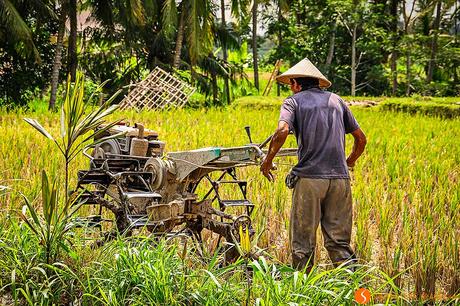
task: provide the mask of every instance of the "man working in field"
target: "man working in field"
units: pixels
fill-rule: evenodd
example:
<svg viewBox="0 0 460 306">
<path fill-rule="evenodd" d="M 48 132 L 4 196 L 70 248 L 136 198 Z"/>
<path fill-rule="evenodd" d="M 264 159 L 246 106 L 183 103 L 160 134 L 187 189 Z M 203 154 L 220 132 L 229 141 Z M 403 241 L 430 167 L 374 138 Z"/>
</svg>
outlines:
<svg viewBox="0 0 460 306">
<path fill-rule="evenodd" d="M 286 183 L 293 191 L 290 227 L 290 240 L 293 266 L 298 269 L 306 268 L 310 270 L 314 262 L 317 226 L 321 223 L 325 246 L 333 263 L 337 265 L 344 261 L 356 258 L 350 245 L 352 226 L 352 200 L 348 167 L 352 168 L 364 149 L 366 142 L 366 138 L 348 107 L 339 96 L 321 89 L 330 87 L 331 83 L 308 59 L 304 59 L 277 78 L 278 83 L 290 84 L 293 94 L 282 103 L 278 126 L 271 141 L 267 155 L 261 166 L 262 173 L 271 181 L 274 177 L 270 171 L 274 168 L 272 161 L 284 143 L 290 131 L 294 131 L 298 145 L 298 162 L 286 179 Z M 354 136 L 354 146 L 351 154 L 345 159 L 345 136 L 348 132 Z"/>
</svg>

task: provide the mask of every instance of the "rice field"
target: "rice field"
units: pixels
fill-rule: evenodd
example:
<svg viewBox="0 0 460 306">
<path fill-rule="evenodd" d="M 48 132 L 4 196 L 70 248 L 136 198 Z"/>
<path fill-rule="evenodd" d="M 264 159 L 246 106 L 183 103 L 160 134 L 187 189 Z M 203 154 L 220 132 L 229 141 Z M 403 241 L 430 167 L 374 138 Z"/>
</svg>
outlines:
<svg viewBox="0 0 460 306">
<path fill-rule="evenodd" d="M 374 302 L 397 304 L 426 300 L 456 303 L 460 290 L 460 119 L 442 120 L 437 118 L 393 113 L 356 107 L 352 109 L 368 139 L 366 150 L 352 173 L 352 185 L 354 201 L 354 228 L 352 242 L 361 263 L 370 269 L 354 275 L 331 269 L 319 234 L 317 250 L 320 265 L 315 284 L 317 291 L 308 286 L 315 276 L 300 276 L 282 265 L 290 262 L 288 235 L 291 193 L 284 185 L 284 176 L 295 162 L 293 158 L 278 159 L 277 181 L 270 183 L 262 176 L 257 167 L 240 168 L 237 175 L 248 180 L 248 197 L 257 205 L 252 217 L 255 228 L 261 235 L 257 245 L 267 251 L 267 260 L 252 263 L 255 274 L 248 300 L 244 298 L 248 290 L 243 273 L 237 272 L 224 276 L 232 267 L 222 268 L 186 262 L 177 255 L 179 246 L 152 246 L 146 240 L 131 248 L 125 241 L 116 241 L 105 249 L 93 250 L 77 247 L 58 265 L 43 267 L 37 264 L 36 242 L 16 216 L 24 204 L 23 195 L 30 199 L 38 199 L 41 189 L 41 172 L 44 168 L 52 176 L 63 179 L 62 159 L 54 145 L 22 120 L 24 116 L 36 119 L 55 135 L 59 134 L 59 115 L 46 113 L 0 113 L 0 186 L 5 186 L 0 191 L 0 305 L 4 294 L 10 302 L 19 297 L 28 304 L 52 304 L 45 294 L 67 303 L 76 299 L 84 304 L 118 305 L 133 304 L 202 304 L 217 305 L 221 303 L 271 305 L 292 302 L 296 303 L 337 305 L 352 304 L 352 287 L 367 281 L 374 290 Z M 227 109 L 185 110 L 162 112 L 116 112 L 111 118 L 123 118 L 131 122 L 142 122 L 147 127 L 158 131 L 161 139 L 166 142 L 166 152 L 213 146 L 234 146 L 248 143 L 243 126 L 251 125 L 253 141 L 263 141 L 276 127 L 278 114 L 276 110 L 255 110 L 236 106 Z M 71 185 L 76 183 L 76 170 L 87 168 L 87 160 L 80 156 L 71 165 Z M 295 147 L 295 139 L 291 135 L 285 147 Z M 347 150 L 351 150 L 352 140 L 347 137 Z M 326 292 L 337 292 L 334 300 Z M 27 275 L 35 275 L 30 284 Z M 69 282 L 58 283 L 64 279 L 73 279 Z"/>
</svg>

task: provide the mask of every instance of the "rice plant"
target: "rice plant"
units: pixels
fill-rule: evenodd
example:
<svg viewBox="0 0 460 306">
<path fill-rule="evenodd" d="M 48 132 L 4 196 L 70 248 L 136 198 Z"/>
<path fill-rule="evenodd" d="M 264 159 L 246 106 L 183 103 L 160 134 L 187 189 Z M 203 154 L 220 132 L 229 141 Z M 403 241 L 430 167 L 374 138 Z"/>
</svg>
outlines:
<svg viewBox="0 0 460 306">
<path fill-rule="evenodd" d="M 248 197 L 257 205 L 252 219 L 256 230 L 260 235 L 257 246 L 265 251 L 266 265 L 261 261 L 248 263 L 254 272 L 249 303 L 261 305 L 276 304 L 283 299 L 296 303 L 351 304 L 353 291 L 362 282 L 371 289 L 374 303 L 403 304 L 408 301 L 436 301 L 441 304 L 459 302 L 460 275 L 458 238 L 460 234 L 460 148 L 458 141 L 460 134 L 460 119 L 448 120 L 418 115 L 397 114 L 367 109 L 353 108 L 354 112 L 369 140 L 365 154 L 358 162 L 352 174 L 352 185 L 354 201 L 354 224 L 353 245 L 366 268 L 354 276 L 345 269 L 339 272 L 330 267 L 325 251 L 321 247 L 320 266 L 312 275 L 296 273 L 284 265 L 290 262 L 288 236 L 291 193 L 284 185 L 284 175 L 295 162 L 294 158 L 278 160 L 277 180 L 272 185 L 262 177 L 256 167 L 239 169 L 239 176 L 249 179 Z M 147 240 L 136 255 L 131 243 L 115 241 L 103 250 L 74 249 L 75 254 L 65 256 L 64 261 L 76 275 L 72 285 L 74 289 L 55 295 L 56 299 L 65 299 L 65 295 L 74 294 L 76 299 L 94 304 L 160 304 L 167 300 L 172 304 L 245 304 L 248 289 L 243 260 L 229 268 L 202 265 L 189 251 L 182 259 L 180 246 L 155 245 Z M 31 199 L 37 198 L 41 191 L 41 173 L 44 168 L 55 178 L 62 181 L 66 178 L 60 151 L 23 121 L 22 117 L 34 117 L 52 135 L 59 135 L 59 115 L 2 112 L 0 119 L 0 186 L 9 186 L 0 193 L 1 210 L 0 265 L 2 291 L 22 299 L 19 288 L 25 288 L 25 279 L 36 274 L 38 241 L 26 226 L 16 218 L 24 203 L 20 193 Z M 278 110 L 242 108 L 237 107 L 224 109 L 182 110 L 163 112 L 115 112 L 107 118 L 113 122 L 122 118 L 131 122 L 142 122 L 147 127 L 158 131 L 161 139 L 165 141 L 167 152 L 210 146 L 234 146 L 248 143 L 243 126 L 251 125 L 253 139 L 260 142 L 276 128 Z M 75 183 L 76 171 L 87 167 L 86 160 L 77 154 L 69 167 L 69 186 Z M 289 138 L 287 146 L 295 147 L 295 139 Z M 35 289 L 23 290 L 31 297 Z M 11 279 L 16 266 L 14 287 Z M 367 277 L 365 271 L 372 270 L 372 277 Z M 159 293 L 160 284 L 167 289 Z M 152 283 L 146 278 L 157 277 Z M 116 258 L 123 261 L 123 265 L 117 263 Z M 347 150 L 352 147 L 348 139 Z M 158 259 L 163 256 L 168 262 Z"/>
</svg>

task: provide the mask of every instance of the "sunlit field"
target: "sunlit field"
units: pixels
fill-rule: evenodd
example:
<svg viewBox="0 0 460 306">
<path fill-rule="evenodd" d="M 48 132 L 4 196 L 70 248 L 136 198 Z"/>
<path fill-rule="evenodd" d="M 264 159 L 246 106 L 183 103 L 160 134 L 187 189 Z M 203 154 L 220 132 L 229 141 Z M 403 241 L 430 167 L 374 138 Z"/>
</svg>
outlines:
<svg viewBox="0 0 460 306">
<path fill-rule="evenodd" d="M 439 301 L 445 301 L 459 292 L 460 286 L 460 220 L 460 119 L 442 120 L 437 118 L 393 113 L 355 107 L 353 111 L 368 139 L 366 150 L 351 174 L 354 200 L 354 229 L 352 241 L 360 263 L 380 269 L 400 291 L 392 294 L 413 300 L 431 297 Z M 57 136 L 59 132 L 59 116 L 50 114 L 2 113 L 0 119 L 0 185 L 8 187 L 0 192 L 0 277 L 0 290 L 13 291 L 12 272 L 18 279 L 34 268 L 13 267 L 13 262 L 33 265 L 33 259 L 22 260 L 23 256 L 33 256 L 34 251 L 29 242 L 11 236 L 13 231 L 28 231 L 20 225 L 15 212 L 19 212 L 24 204 L 23 195 L 30 199 L 38 199 L 41 188 L 40 176 L 43 168 L 51 175 L 63 179 L 62 159 L 53 144 L 24 122 L 23 117 L 34 117 Z M 188 150 L 201 147 L 242 145 L 249 143 L 243 127 L 251 125 L 253 141 L 261 142 L 275 130 L 279 111 L 235 107 L 222 110 L 179 110 L 164 112 L 116 112 L 111 118 L 123 118 L 131 122 L 142 122 L 148 128 L 158 131 L 161 140 L 166 141 L 166 151 Z M 268 263 L 290 263 L 288 239 L 291 192 L 284 185 L 284 176 L 295 162 L 294 158 L 277 159 L 276 182 L 270 183 L 260 173 L 257 166 L 238 169 L 239 178 L 248 180 L 248 198 L 257 205 L 252 217 L 256 232 L 262 233 L 257 246 L 266 250 Z M 102 280 L 115 277 L 109 273 L 136 278 L 140 272 L 115 271 L 119 266 L 111 266 L 107 258 L 117 253 L 143 266 L 158 253 L 148 253 L 149 246 L 139 246 L 139 255 L 146 258 L 134 260 L 129 250 L 115 242 L 104 250 L 76 249 L 65 264 L 77 266 L 75 278 L 86 278 L 72 284 L 74 291 L 65 293 L 69 298 L 81 290 L 90 293 L 83 298 L 97 297 L 94 303 L 111 304 L 109 288 L 125 280 L 114 280 L 112 285 Z M 215 281 L 199 269 L 182 273 L 195 277 L 188 286 L 196 288 L 200 276 L 213 285 L 207 289 L 226 287 L 219 275 Z M 179 268 L 180 260 L 166 261 L 175 252 L 164 246 L 156 246 L 166 253 L 164 263 L 165 271 L 192 268 L 186 265 Z M 266 283 L 261 282 L 254 289 L 252 302 L 256 302 L 258 296 L 268 304 L 277 304 L 274 298 L 266 297 Z M 246 294 L 243 282 L 228 290 L 228 297 L 208 295 L 226 301 Z M 92 270 L 100 279 L 93 284 L 84 266 L 95 260 L 101 261 L 98 274 Z M 89 162 L 80 155 L 72 165 L 71 185 L 75 184 L 77 170 L 86 168 Z M 320 237 L 317 248 L 319 263 L 329 270 L 329 261 Z M 170 289 L 141 289 L 171 296 L 176 289 L 165 286 Z M 192 299 L 196 304 L 202 301 L 204 290 Z M 295 139 L 291 135 L 285 147 L 295 147 Z M 352 139 L 347 136 L 347 152 L 351 149 Z M 178 299 L 178 304 L 191 302 Z M 397 298 L 382 301 L 396 302 Z M 40 200 L 35 200 L 35 205 L 40 206 Z M 175 276 L 164 275 L 165 280 Z M 122 306 L 121 296 L 116 296 Z M 243 300 L 234 300 L 236 305 Z M 387 289 L 380 287 L 380 293 Z M 234 275 L 226 280 L 234 280 Z M 16 248 L 14 256 L 10 254 Z"/>
</svg>

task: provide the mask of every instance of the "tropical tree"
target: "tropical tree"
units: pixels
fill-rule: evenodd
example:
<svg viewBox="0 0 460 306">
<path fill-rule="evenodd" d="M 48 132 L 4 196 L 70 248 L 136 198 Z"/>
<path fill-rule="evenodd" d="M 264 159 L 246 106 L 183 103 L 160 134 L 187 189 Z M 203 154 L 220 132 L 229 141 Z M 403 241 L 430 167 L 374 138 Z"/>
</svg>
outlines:
<svg viewBox="0 0 460 306">
<path fill-rule="evenodd" d="M 433 73 L 435 66 L 435 62 L 438 49 L 438 40 L 440 23 L 441 19 L 441 15 L 442 1 L 436 1 L 435 10 L 435 17 L 433 22 L 432 31 L 432 37 L 430 51 L 430 58 L 427 70 L 427 73 L 426 82 L 429 83 L 432 81 L 433 77 Z"/>
<path fill-rule="evenodd" d="M 170 30 L 170 27 L 175 24 L 178 24 L 177 29 L 174 58 L 172 67 L 176 69 L 180 67 L 183 45 L 185 36 L 186 40 L 188 57 L 190 61 L 193 75 L 193 66 L 197 64 L 198 60 L 208 55 L 213 50 L 212 39 L 212 27 L 215 17 L 213 3 L 208 0 L 185 0 L 180 2 L 176 9 L 175 6 L 175 1 L 167 0 L 164 5 L 163 12 L 163 28 L 167 29 L 167 34 L 171 35 L 175 32 Z M 179 15 L 179 20 L 177 21 L 177 15 Z"/>
<path fill-rule="evenodd" d="M 158 30 L 157 24 L 151 23 L 151 19 L 158 19 L 159 15 L 154 12 L 159 10 L 155 1 L 146 2 L 139 0 L 126 1 L 108 0 L 85 0 L 81 7 L 90 12 L 92 20 L 96 21 L 97 25 L 93 27 L 87 27 L 82 34 L 81 47 L 84 51 L 79 57 L 79 64 L 91 78 L 95 82 L 100 83 L 104 82 L 104 93 L 110 96 L 122 87 L 125 94 L 128 90 L 126 86 L 138 80 L 141 76 L 141 67 L 146 64 L 142 61 L 150 55 L 144 51 L 152 49 L 152 38 Z M 165 47 L 160 45 L 159 48 Z"/>
<path fill-rule="evenodd" d="M 69 19 L 70 27 L 70 31 L 68 43 L 68 71 L 71 77 L 71 81 L 75 81 L 78 62 L 77 53 L 77 0 L 66 0 L 66 6 Z"/>
<path fill-rule="evenodd" d="M 237 69 L 235 66 L 228 62 L 226 55 L 220 60 L 217 55 L 219 48 L 223 50 L 238 50 L 241 46 L 241 42 L 238 33 L 231 27 L 223 27 L 222 24 L 214 23 L 212 28 L 213 38 L 212 44 L 218 49 L 201 60 L 198 64 L 199 68 L 211 76 L 211 81 L 213 97 L 213 104 L 216 105 L 230 103 L 230 90 L 229 82 L 235 80 L 231 80 L 232 73 L 231 72 Z M 217 79 L 218 77 L 224 80 L 224 88 L 223 95 L 225 99 L 218 99 L 218 88 Z"/>
<path fill-rule="evenodd" d="M 411 92 L 411 87 L 412 77 L 411 73 L 412 59 L 412 54 L 413 52 L 412 47 L 413 37 L 413 33 L 415 22 L 419 19 L 422 14 L 416 10 L 418 4 L 418 0 L 414 0 L 410 3 L 405 0 L 401 0 L 401 10 L 403 17 L 403 21 L 404 35 L 403 39 L 405 50 L 405 54 L 406 86 L 405 95 L 409 96 Z"/>
<path fill-rule="evenodd" d="M 349 34 L 351 37 L 351 77 L 350 81 L 351 89 L 351 96 L 355 96 L 356 92 L 356 77 L 357 69 L 360 63 L 361 56 L 358 57 L 356 45 L 357 45 L 359 27 L 362 26 L 361 21 L 362 20 L 361 15 L 367 8 L 367 3 L 361 0 L 352 0 L 348 1 L 342 2 L 336 6 L 340 19 L 343 24 L 347 29 Z"/>
<path fill-rule="evenodd" d="M 258 50 L 257 41 L 257 28 L 258 24 L 257 20 L 258 8 L 258 0 L 253 0 L 252 11 L 252 48 L 253 58 L 254 80 L 254 85 L 258 91 L 259 89 L 259 83 L 258 64 L 258 55 L 257 48 Z"/>
<path fill-rule="evenodd" d="M 59 83 L 59 76 L 62 63 L 62 53 L 64 40 L 65 30 L 65 25 L 67 17 L 67 0 L 62 0 L 58 9 L 59 18 L 58 25 L 58 29 L 56 37 L 56 42 L 51 79 L 51 89 L 50 98 L 49 102 L 48 109 L 51 110 L 55 109 L 56 96 Z"/>
<path fill-rule="evenodd" d="M 0 0 L 0 38 L 10 44 L 12 44 L 18 53 L 26 57 L 32 57 L 37 62 L 41 61 L 40 53 L 38 51 L 33 38 L 32 30 L 26 22 L 24 18 L 29 14 L 33 14 L 38 18 L 42 17 L 43 19 L 56 17 L 53 11 L 52 5 L 53 1 L 49 0 L 34 1 L 16 0 Z"/>
<path fill-rule="evenodd" d="M 448 12 L 454 9 L 454 13 L 453 16 L 458 13 L 458 8 L 456 9 L 453 7 L 457 5 L 457 1 L 453 0 L 445 0 L 443 1 L 439 0 L 437 1 L 433 1 L 433 13 L 434 19 L 432 20 L 432 24 L 430 32 L 431 37 L 430 48 L 430 58 L 428 64 L 426 80 L 427 84 L 433 81 L 434 72 L 437 66 L 439 66 L 437 62 L 437 58 L 439 51 L 439 40 L 440 32 L 442 31 L 441 24 L 448 16 Z M 453 26 L 456 30 L 458 26 L 457 22 L 452 22 Z M 446 23 L 449 24 L 448 19 Z"/>
<path fill-rule="evenodd" d="M 225 29 L 226 27 L 225 4 L 225 0 L 221 0 L 220 2 L 221 16 L 221 25 L 222 29 Z M 224 76 L 224 90 L 227 101 L 226 100 L 227 104 L 230 104 L 230 100 L 231 100 L 230 94 L 229 81 L 228 76 Z M 223 61 L 226 63 L 228 59 L 227 48 L 226 44 L 222 47 Z"/>
<path fill-rule="evenodd" d="M 398 85 L 397 70 L 398 48 L 399 33 L 398 24 L 399 18 L 398 9 L 400 0 L 390 0 L 390 13 L 391 19 L 390 23 L 391 35 L 391 54 L 390 61 L 391 59 L 390 67 L 391 71 L 392 89 L 392 95 L 395 96 L 397 92 Z"/>
<path fill-rule="evenodd" d="M 225 33 L 236 33 L 235 28 L 236 27 L 246 24 L 249 16 L 250 6 L 249 1 L 245 0 L 232 0 L 229 2 L 230 10 L 232 16 L 236 22 L 232 27 L 227 23 L 226 18 L 226 5 L 224 0 L 220 0 L 220 10 L 221 14 L 220 19 L 221 20 L 220 27 L 221 28 L 217 30 L 222 34 L 217 35 L 221 38 L 217 40 L 222 48 L 222 58 L 224 63 L 228 64 L 228 50 L 230 49 L 241 48 L 241 44 L 234 45 L 233 46 L 228 46 Z M 226 103 L 229 104 L 231 100 L 230 94 L 229 77 L 224 75 L 224 91 L 226 99 Z M 230 43 L 235 40 L 229 40 Z"/>
<path fill-rule="evenodd" d="M 51 69 L 50 63 L 53 53 L 53 47 L 50 41 L 56 22 L 56 16 L 53 11 L 54 1 L 43 0 L 39 1 L 11 0 L 1 0 L 0 6 L 0 103 L 8 106 L 23 105 L 27 103 L 31 97 L 37 95 L 37 89 L 43 91 L 49 81 L 49 77 Z"/>
</svg>

